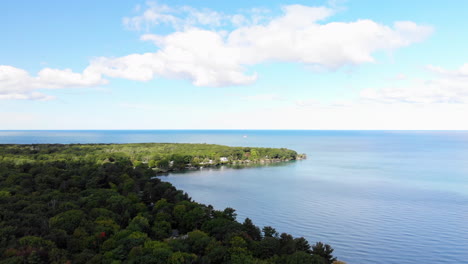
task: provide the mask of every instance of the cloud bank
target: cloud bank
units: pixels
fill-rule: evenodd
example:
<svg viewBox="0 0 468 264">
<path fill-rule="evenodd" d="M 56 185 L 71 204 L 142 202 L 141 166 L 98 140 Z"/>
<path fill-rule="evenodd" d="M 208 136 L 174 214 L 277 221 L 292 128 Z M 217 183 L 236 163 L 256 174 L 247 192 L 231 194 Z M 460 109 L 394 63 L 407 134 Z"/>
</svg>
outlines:
<svg viewBox="0 0 468 264">
<path fill-rule="evenodd" d="M 89 87 L 107 83 L 107 80 L 102 79 L 101 74 L 93 71 L 89 67 L 81 73 L 75 73 L 68 69 L 62 70 L 47 68 L 45 68 L 38 72 L 37 76 L 33 77 L 27 71 L 7 65 L 0 65 L 0 99 L 21 99 L 44 100 L 49 100 L 54 98 L 37 91 L 39 89 L 61 89 L 71 87 Z"/>
<path fill-rule="evenodd" d="M 87 68 L 81 74 L 66 70 L 45 68 L 33 76 L 21 69 L 6 65 L 0 66 L 0 99 L 35 99 L 46 100 L 51 98 L 36 90 L 43 89 L 59 89 L 71 87 L 89 87 L 108 83 L 106 77 L 127 79 L 139 81 L 149 81 L 157 78 L 184 79 L 190 81 L 194 86 L 217 87 L 251 84 L 261 77 L 250 68 L 256 65 L 271 62 L 282 62 L 304 64 L 333 70 L 348 65 L 356 65 L 375 62 L 373 54 L 380 51 L 390 51 L 423 41 L 432 33 L 433 28 L 408 21 L 400 21 L 388 26 L 366 19 L 349 22 L 322 22 L 332 18 L 334 10 L 327 7 L 315 7 L 300 5 L 292 5 L 284 6 L 281 15 L 274 17 L 268 15 L 268 10 L 254 9 L 245 14 L 224 14 L 208 9 L 200 10 L 185 6 L 177 9 L 164 5 L 150 4 L 138 16 L 123 18 L 124 27 L 133 30 L 142 31 L 141 40 L 154 42 L 156 52 L 130 54 L 126 56 L 113 58 L 99 57 L 92 60 Z M 148 32 L 162 26 L 172 27 L 172 33 L 161 35 Z"/>
</svg>

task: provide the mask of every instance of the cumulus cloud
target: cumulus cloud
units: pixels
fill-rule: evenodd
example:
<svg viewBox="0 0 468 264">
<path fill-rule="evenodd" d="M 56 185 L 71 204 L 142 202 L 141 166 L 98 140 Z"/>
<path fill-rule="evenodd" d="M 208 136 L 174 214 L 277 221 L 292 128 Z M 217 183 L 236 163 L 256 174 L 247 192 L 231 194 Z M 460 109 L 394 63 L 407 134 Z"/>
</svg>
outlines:
<svg viewBox="0 0 468 264">
<path fill-rule="evenodd" d="M 145 34 L 141 36 L 141 40 L 152 41 L 159 49 L 156 53 L 134 54 L 119 58 L 109 59 L 103 58 L 95 62 L 95 66 L 101 68 L 104 74 L 114 77 L 148 81 L 156 76 L 168 78 L 181 78 L 190 80 L 195 86 L 213 86 L 242 85 L 254 82 L 259 77 L 254 73 L 248 73 L 249 66 L 269 62 L 289 62 L 334 69 L 347 65 L 355 65 L 368 62 L 374 62 L 373 53 L 379 51 L 389 51 L 424 40 L 433 32 L 430 26 L 422 26 L 410 21 L 395 22 L 392 28 L 369 20 L 360 20 L 353 22 L 334 22 L 322 24 L 318 22 L 333 16 L 334 10 L 326 7 L 312 7 L 300 5 L 284 6 L 282 15 L 261 23 L 244 23 L 243 21 L 254 21 L 253 15 L 249 19 L 242 15 L 224 15 L 207 10 L 201 11 L 187 7 L 181 8 L 189 15 L 184 19 L 178 17 L 179 13 L 169 7 L 155 5 L 144 11 L 142 15 L 124 19 L 124 24 L 140 30 L 142 24 L 148 26 L 166 23 L 180 30 L 167 35 Z M 223 24 L 223 21 L 230 21 L 235 25 L 245 24 L 229 31 L 203 28 L 202 25 L 218 26 Z"/>
<path fill-rule="evenodd" d="M 32 76 L 25 70 L 6 65 L 0 65 L 0 99 L 19 99 L 42 100 L 50 100 L 54 98 L 37 91 L 37 89 L 58 89 L 70 87 L 89 87 L 107 83 L 106 79 L 102 79 L 101 74 L 92 71 L 89 67 L 82 73 L 75 73 L 68 69 L 62 70 L 47 68 L 45 68 L 38 72 L 37 76 Z"/>
<path fill-rule="evenodd" d="M 335 69 L 347 65 L 356 65 L 375 61 L 373 54 L 379 51 L 389 51 L 410 45 L 424 40 L 432 33 L 433 28 L 408 21 L 396 22 L 391 26 L 380 24 L 371 20 L 360 20 L 349 22 L 336 22 L 322 23 L 326 19 L 330 20 L 335 11 L 331 8 L 296 5 L 283 6 L 281 15 L 274 17 L 267 10 L 255 9 L 239 14 L 225 14 L 207 9 L 197 9 L 186 6 L 178 8 L 152 3 L 137 16 L 124 18 L 123 23 L 127 28 L 137 30 L 149 30 L 162 25 L 171 26 L 174 31 L 166 35 L 145 33 L 140 38 L 145 41 L 152 41 L 156 47 L 156 51 L 142 54 L 137 53 L 115 58 L 103 57 L 93 59 L 88 67 L 81 73 L 75 73 L 70 70 L 42 69 L 35 78 L 26 72 L 10 66 L 3 66 L 4 73 L 0 79 L 0 93 L 4 95 L 17 93 L 25 94 L 39 88 L 54 89 L 69 87 L 84 87 L 107 83 L 103 76 L 141 81 L 148 81 L 158 77 L 176 79 L 186 79 L 196 86 L 204 86 L 217 87 L 235 85 L 246 85 L 254 82 L 260 77 L 250 69 L 255 65 L 268 62 L 287 62 L 328 69 Z"/>
<path fill-rule="evenodd" d="M 468 64 L 465 64 L 457 70 L 447 70 L 441 67 L 431 66 L 433 65 L 426 66 L 429 70 L 438 74 L 438 77 L 430 80 L 414 80 L 408 85 L 400 87 L 390 87 L 379 89 L 366 89 L 361 92 L 361 99 L 375 101 L 386 103 L 417 103 L 422 104 L 445 103 L 468 103 Z"/>
<path fill-rule="evenodd" d="M 245 68 L 239 61 L 240 56 L 238 49 L 225 45 L 222 36 L 216 32 L 194 28 L 187 31 L 174 33 L 164 37 L 151 36 L 145 35 L 144 37 L 153 40 L 161 45 L 162 49 L 156 53 L 134 54 L 117 58 L 100 58 L 92 62 L 90 66 L 106 75 L 117 78 L 121 78 L 144 81 L 149 81 L 157 76 L 162 77 L 176 79 L 186 79 L 192 82 L 196 86 L 206 86 L 217 87 L 231 85 L 244 85 L 254 82 L 257 78 L 257 74 L 245 74 Z"/>
</svg>

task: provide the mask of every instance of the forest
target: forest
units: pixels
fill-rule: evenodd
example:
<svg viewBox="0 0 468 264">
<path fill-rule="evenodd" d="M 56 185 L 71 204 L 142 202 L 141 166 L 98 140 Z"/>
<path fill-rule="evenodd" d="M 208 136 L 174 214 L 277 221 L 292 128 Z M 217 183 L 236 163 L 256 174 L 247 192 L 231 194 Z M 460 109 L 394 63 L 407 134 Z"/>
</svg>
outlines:
<svg viewBox="0 0 468 264">
<path fill-rule="evenodd" d="M 285 149 L 232 147 L 204 144 L 178 144 L 146 143 L 142 144 L 72 144 L 0 145 L 0 263 L 209 263 L 285 263 L 326 264 L 337 263 L 330 245 L 319 242 L 312 244 L 302 237 L 296 238 L 286 233 L 279 233 L 272 226 L 256 227 L 248 217 L 240 223 L 236 219 L 236 212 L 231 207 L 221 210 L 193 201 L 187 194 L 154 176 L 159 170 L 183 169 L 193 166 L 212 165 L 250 160 L 254 162 L 265 159 L 292 160 L 299 158 L 295 151 Z"/>
<path fill-rule="evenodd" d="M 162 172 L 184 170 L 190 168 L 198 168 L 204 166 L 216 166 L 222 164 L 240 164 L 272 162 L 287 161 L 306 158 L 304 154 L 299 154 L 295 151 L 283 148 L 264 148 L 230 147 L 220 145 L 208 144 L 155 143 L 140 143 L 138 144 L 73 144 L 65 145 L 59 144 L 37 145 L 3 145 L 0 149 L 0 154 L 3 160 L 18 164 L 35 162 L 39 159 L 46 160 L 60 160 L 64 161 L 70 159 L 77 160 L 98 161 L 113 161 L 117 159 L 129 159 L 135 167 L 143 163 L 150 167 L 157 172 Z"/>
</svg>

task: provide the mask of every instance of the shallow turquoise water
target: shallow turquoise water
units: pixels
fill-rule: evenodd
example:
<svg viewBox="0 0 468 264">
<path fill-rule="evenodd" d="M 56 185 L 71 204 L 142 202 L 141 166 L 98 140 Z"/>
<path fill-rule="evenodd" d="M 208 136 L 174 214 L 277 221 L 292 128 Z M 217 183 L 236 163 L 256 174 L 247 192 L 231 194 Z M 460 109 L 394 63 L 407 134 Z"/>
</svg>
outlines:
<svg viewBox="0 0 468 264">
<path fill-rule="evenodd" d="M 468 259 L 468 132 L 398 131 L 0 131 L 0 143 L 119 143 L 142 142 L 175 142 L 212 143 L 241 146 L 286 147 L 308 155 L 307 160 L 246 169 L 212 169 L 172 175 L 162 178 L 189 193 L 194 200 L 213 205 L 217 208 L 231 207 L 236 208 L 240 222 L 248 215 L 259 226 L 272 225 L 279 231 L 305 237 L 311 241 L 323 241 L 332 245 L 337 256 L 350 264 L 365 263 L 466 263 Z"/>
</svg>

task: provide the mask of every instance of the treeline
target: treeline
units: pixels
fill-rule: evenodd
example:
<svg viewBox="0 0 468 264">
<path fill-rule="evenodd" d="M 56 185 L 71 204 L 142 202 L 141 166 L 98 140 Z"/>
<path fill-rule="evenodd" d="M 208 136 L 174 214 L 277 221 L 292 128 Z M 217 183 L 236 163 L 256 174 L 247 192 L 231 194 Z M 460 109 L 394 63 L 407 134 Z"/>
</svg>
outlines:
<svg viewBox="0 0 468 264">
<path fill-rule="evenodd" d="M 195 168 L 202 166 L 213 166 L 221 164 L 236 164 L 249 162 L 288 161 L 302 158 L 303 156 L 292 150 L 281 148 L 264 148 L 230 147 L 220 145 L 208 144 L 186 144 L 164 143 L 140 143 L 138 144 L 76 144 L 64 145 L 60 144 L 32 145 L 3 145 L 0 149 L 0 157 L 5 161 L 13 162 L 18 165 L 39 160 L 44 160 L 65 161 L 69 159 L 75 160 L 84 160 L 100 162 L 127 159 L 131 161 L 134 166 L 145 164 L 154 169 L 159 171 L 182 170 L 190 167 Z"/>
<path fill-rule="evenodd" d="M 212 158 L 219 154 L 202 154 L 206 151 L 218 148 L 227 156 L 229 147 L 210 145 L 172 144 L 130 144 L 125 145 L 0 145 L 0 263 L 188 263 L 313 263 L 328 264 L 334 262 L 333 249 L 328 245 L 317 243 L 312 246 L 303 238 L 295 238 L 285 233 L 280 234 L 272 227 L 265 227 L 261 230 L 248 219 L 241 223 L 237 222 L 235 210 L 230 207 L 220 211 L 208 206 L 191 201 L 187 194 L 154 177 L 154 170 L 136 157 L 166 157 L 170 155 L 187 155 Z M 231 153 L 235 153 L 240 148 L 233 148 Z M 152 153 L 150 149 L 160 149 Z M 137 153 L 140 148 L 144 153 Z"/>
</svg>

